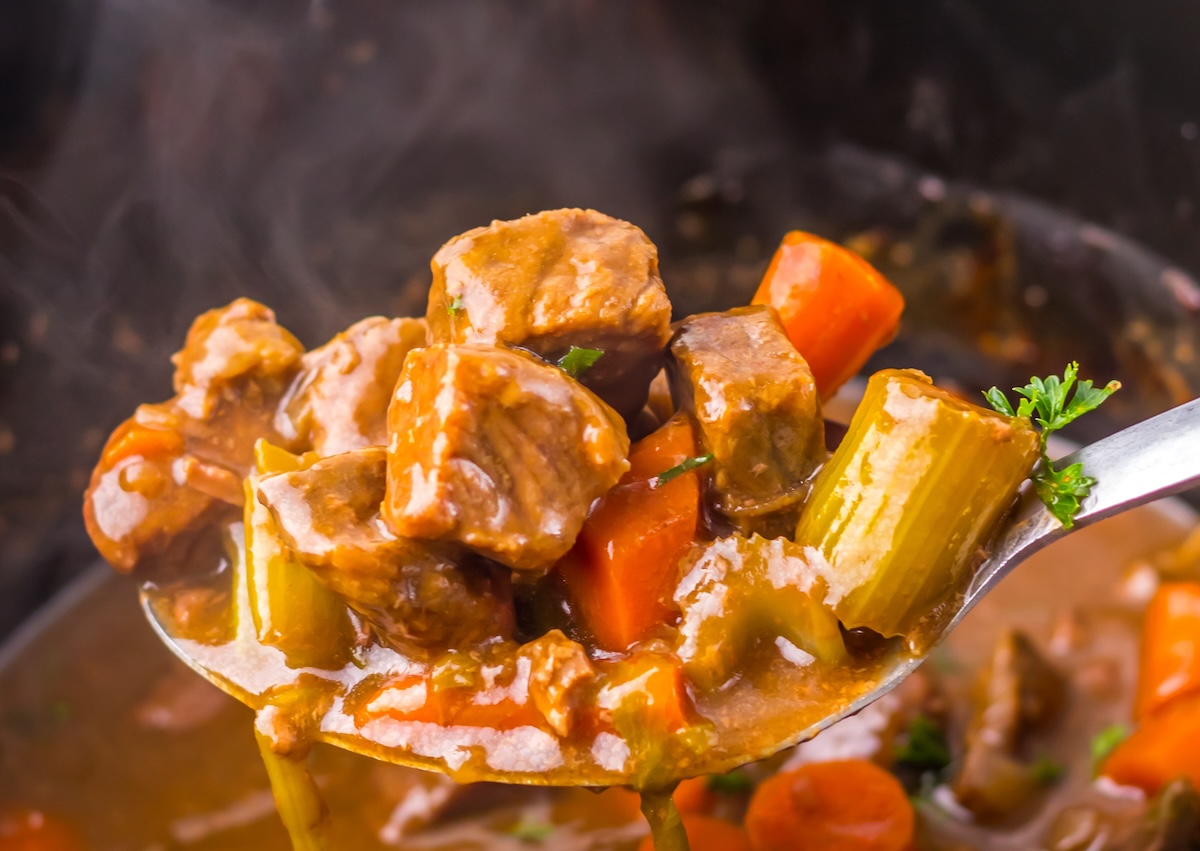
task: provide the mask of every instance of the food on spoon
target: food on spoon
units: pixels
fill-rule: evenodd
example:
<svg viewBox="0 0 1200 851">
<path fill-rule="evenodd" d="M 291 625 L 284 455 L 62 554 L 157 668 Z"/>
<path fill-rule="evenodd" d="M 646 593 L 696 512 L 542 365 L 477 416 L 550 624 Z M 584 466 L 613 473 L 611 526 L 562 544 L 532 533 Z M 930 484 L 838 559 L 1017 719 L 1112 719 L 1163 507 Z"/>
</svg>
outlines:
<svg viewBox="0 0 1200 851">
<path fill-rule="evenodd" d="M 681 567 L 681 576 L 675 598 L 681 610 L 678 653 L 692 682 L 706 690 L 719 687 L 740 670 L 756 644 L 767 644 L 789 662 L 802 666 L 815 659 L 834 666 L 849 661 L 837 618 L 824 604 L 828 586 L 826 580 L 809 564 L 801 547 L 784 539 L 767 540 L 756 535 L 750 538 L 735 536 L 718 539 L 699 549 Z"/>
<path fill-rule="evenodd" d="M 549 568 L 571 548 L 593 502 L 607 492 L 628 469 L 628 440 L 623 421 L 592 393 L 559 370 L 527 354 L 490 346 L 437 344 L 409 354 L 389 411 L 388 477 L 382 517 L 397 534 L 415 538 L 456 542 L 520 571 Z"/>
<path fill-rule="evenodd" d="M 348 662 L 353 642 L 353 626 L 342 598 L 321 583 L 316 574 L 299 561 L 290 544 L 281 537 L 278 520 L 258 498 L 258 488 L 264 477 L 276 477 L 297 471 L 305 461 L 260 439 L 255 447 L 255 470 L 246 480 L 244 529 L 245 545 L 243 568 L 246 572 L 247 597 L 257 639 L 260 643 L 280 649 L 291 667 L 314 667 L 337 670 Z"/>
<path fill-rule="evenodd" d="M 256 727 L 294 842 L 319 847 L 319 835 L 306 827 L 314 785 L 296 766 L 314 739 L 330 739 L 385 758 L 444 771 L 457 779 L 632 786 L 647 793 L 644 808 L 663 843 L 686 841 L 668 790 L 680 778 L 731 770 L 750 756 L 773 753 L 872 690 L 894 663 L 937 639 L 984 546 L 1043 447 L 1027 415 L 1036 409 L 1045 429 L 1099 401 L 1085 382 L 1068 405 L 1065 385 L 1040 385 L 1060 406 L 994 413 L 940 391 L 921 373 L 889 370 L 875 376 L 845 439 L 831 458 L 825 448 L 820 399 L 886 335 L 894 293 L 857 267 L 849 304 L 875 300 L 881 311 L 817 349 L 832 378 L 817 379 L 788 333 L 841 320 L 824 277 L 809 307 L 758 305 L 685 318 L 672 329 L 654 247 L 637 228 L 596 213 L 568 209 L 494 224 L 450 241 L 437 255 L 426 323 L 373 317 L 307 354 L 266 308 L 243 300 L 200 317 L 178 359 L 175 400 L 141 409 L 105 449 L 86 507 L 98 545 L 117 567 L 151 580 L 171 564 L 177 583 L 144 590 L 176 638 L 205 634 L 205 664 L 258 712 Z M 830 791 L 862 781 L 869 810 L 891 794 L 852 763 L 839 763 Z M 888 807 L 874 849 L 911 832 L 911 811 Z"/>
<path fill-rule="evenodd" d="M 188 550 L 200 548 L 204 556 L 221 546 L 213 547 L 214 533 L 223 521 L 241 514 L 242 481 L 251 466 L 254 441 L 270 434 L 276 405 L 297 370 L 303 348 L 292 335 L 276 323 L 273 311 L 248 299 L 237 299 L 225 308 L 209 311 L 196 319 L 188 333 L 184 348 L 173 357 L 175 398 L 160 405 L 141 405 L 133 417 L 116 429 L 103 451 L 86 494 L 84 512 L 88 530 L 100 554 L 119 571 L 171 569 L 189 561 Z"/>
<path fill-rule="evenodd" d="M 407 352 L 426 345 L 427 327 L 422 319 L 370 317 L 352 325 L 323 346 L 306 353 L 301 358 L 301 369 L 281 405 L 275 420 L 276 429 L 289 446 L 309 446 L 322 457 L 371 446 L 385 445 L 387 441 L 387 409 Z"/>
<path fill-rule="evenodd" d="M 828 565 L 829 603 L 846 628 L 864 627 L 886 637 L 909 633 L 961 584 L 998 520 L 1011 505 L 1038 454 L 1038 437 L 1027 420 L 992 413 L 936 388 L 924 373 L 887 369 L 873 376 L 841 444 L 817 477 L 795 534 L 796 541 L 815 550 Z"/>
<path fill-rule="evenodd" d="M 304 463 L 298 459 L 293 469 L 277 469 L 255 481 L 255 502 L 268 513 L 280 542 L 306 572 L 364 616 L 383 640 L 414 642 L 423 646 L 471 645 L 492 638 L 509 638 L 513 628 L 511 591 L 507 574 L 495 567 L 473 563 L 452 547 L 392 535 L 380 515 L 386 484 L 386 451 L 381 447 L 370 447 Z"/>
<path fill-rule="evenodd" d="M 788 340 L 773 310 L 766 307 L 751 307 L 689 317 L 680 324 L 671 343 L 669 367 L 673 397 L 677 405 L 695 418 L 705 450 L 713 455 L 713 489 L 718 510 L 743 525 L 744 531 L 761 531 L 757 525 L 773 515 L 787 515 L 803 501 L 808 480 L 825 455 L 824 426 L 813 378 L 807 364 Z"/>
<path fill-rule="evenodd" d="M 603 353 L 579 379 L 624 416 L 632 419 L 645 403 L 649 384 L 663 364 L 663 350 L 670 335 L 670 305 L 658 269 L 657 249 L 638 227 L 591 210 L 565 209 L 544 212 L 471 230 L 447 242 L 435 255 L 427 316 L 432 342 L 519 346 L 556 363 L 574 347 Z"/>
<path fill-rule="evenodd" d="M 863 367 L 869 356 L 895 336 L 904 306 L 903 296 L 865 260 L 843 247 L 808 233 L 793 231 L 784 236 L 753 299 L 753 304 L 769 305 L 777 311 L 790 340 L 811 368 L 821 399 L 828 399 Z"/>
<path fill-rule="evenodd" d="M 696 541 L 700 525 L 702 483 L 699 470 L 687 470 L 663 482 L 663 475 L 696 457 L 696 437 L 691 418 L 680 414 L 630 448 L 630 469 L 590 512 L 573 550 L 559 567 L 582 624 L 604 649 L 623 652 L 649 632 L 671 620 L 671 599 L 678 577 L 678 563 Z"/>
</svg>

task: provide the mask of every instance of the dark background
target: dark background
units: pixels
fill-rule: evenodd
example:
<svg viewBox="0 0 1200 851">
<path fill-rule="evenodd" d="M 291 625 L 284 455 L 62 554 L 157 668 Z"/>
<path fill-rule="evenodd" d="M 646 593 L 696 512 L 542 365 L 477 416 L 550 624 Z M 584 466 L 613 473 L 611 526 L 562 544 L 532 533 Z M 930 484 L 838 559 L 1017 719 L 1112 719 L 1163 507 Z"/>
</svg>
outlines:
<svg viewBox="0 0 1200 851">
<path fill-rule="evenodd" d="M 1200 14 L 1187 0 L 1004 0 L 728 0 L 477 0 L 288 0 L 0 0 L 0 635 L 94 557 L 79 520 L 80 495 L 105 434 L 139 402 L 169 396 L 169 356 L 195 313 L 245 293 L 276 307 L 282 321 L 313 346 L 363 314 L 420 312 L 429 256 L 444 239 L 471 226 L 552 206 L 592 206 L 639 223 L 661 247 L 667 287 L 687 309 L 724 306 L 753 286 L 782 231 L 797 226 L 845 236 L 875 221 L 868 195 L 893 212 L 942 197 L 945 186 L 968 207 L 980 198 L 1029 196 L 1146 245 L 1137 260 L 1184 308 L 1173 357 L 1189 356 L 1200 300 L 1186 273 L 1200 271 Z M 1164 399 L 1188 394 L 1187 382 L 1166 383 Z M 1110 237 L 1095 229 L 1082 232 L 1093 248 Z"/>
</svg>

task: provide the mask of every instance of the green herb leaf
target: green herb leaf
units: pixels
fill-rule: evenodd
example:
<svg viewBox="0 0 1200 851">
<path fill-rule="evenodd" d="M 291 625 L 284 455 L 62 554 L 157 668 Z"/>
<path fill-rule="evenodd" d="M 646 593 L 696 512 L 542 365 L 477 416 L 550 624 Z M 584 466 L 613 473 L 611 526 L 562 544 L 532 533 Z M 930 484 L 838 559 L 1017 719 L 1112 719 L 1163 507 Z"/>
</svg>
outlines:
<svg viewBox="0 0 1200 851">
<path fill-rule="evenodd" d="M 554 826 L 546 823 L 523 819 L 505 831 L 508 835 L 523 842 L 532 843 L 542 843 L 554 833 Z"/>
<path fill-rule="evenodd" d="M 1067 528 L 1071 528 L 1083 502 L 1096 482 L 1095 478 L 1084 475 L 1081 464 L 1071 465 L 1061 471 L 1056 470 L 1046 454 L 1046 442 L 1049 435 L 1069 424 L 1082 415 L 1094 410 L 1120 387 L 1119 381 L 1111 381 L 1102 388 L 1095 388 L 1091 380 L 1078 380 L 1078 362 L 1072 362 L 1065 368 L 1063 377 L 1032 378 L 1026 386 L 1014 389 L 1020 399 L 1015 411 L 1007 397 L 996 386 L 985 392 L 984 396 L 993 409 L 1008 416 L 1030 417 L 1040 426 L 1042 461 L 1031 476 L 1036 492 L 1052 514 Z"/>
<path fill-rule="evenodd" d="M 1093 737 L 1090 747 L 1093 769 L 1094 773 L 1098 773 L 1101 765 L 1107 758 L 1130 734 L 1130 729 L 1126 724 L 1118 723 L 1109 726 Z"/>
<path fill-rule="evenodd" d="M 1034 473 L 1032 477 L 1037 494 L 1052 514 L 1068 529 L 1073 527 L 1075 515 L 1079 512 L 1082 500 L 1090 493 L 1090 489 L 1097 483 L 1095 478 L 1083 475 L 1081 462 L 1071 465 L 1058 472 L 1054 468 L 1052 462 L 1044 459 L 1043 463 Z"/>
<path fill-rule="evenodd" d="M 895 763 L 923 772 L 937 772 L 945 768 L 951 763 L 952 757 L 944 732 L 933 720 L 924 715 L 917 715 L 913 720 L 903 740 L 896 750 Z"/>
<path fill-rule="evenodd" d="M 604 353 L 601 349 L 583 348 L 571 346 L 567 353 L 557 362 L 558 366 L 573 377 L 577 378 L 591 368 Z"/>
<path fill-rule="evenodd" d="M 657 475 L 653 481 L 653 488 L 661 487 L 673 479 L 685 473 L 711 462 L 714 456 L 710 453 L 701 456 L 688 458 L 679 464 Z"/>
<path fill-rule="evenodd" d="M 736 769 L 726 774 L 709 776 L 706 781 L 706 788 L 711 791 L 729 795 L 739 795 L 752 791 L 755 785 L 753 780 L 742 771 Z"/>
<path fill-rule="evenodd" d="M 461 296 L 455 295 L 446 308 L 448 314 L 454 316 L 463 309 L 463 304 Z"/>
<path fill-rule="evenodd" d="M 1049 786 L 1053 785 L 1060 781 L 1065 774 L 1065 766 L 1048 756 L 1042 755 L 1030 767 L 1030 773 L 1033 779 L 1042 785 Z"/>
</svg>

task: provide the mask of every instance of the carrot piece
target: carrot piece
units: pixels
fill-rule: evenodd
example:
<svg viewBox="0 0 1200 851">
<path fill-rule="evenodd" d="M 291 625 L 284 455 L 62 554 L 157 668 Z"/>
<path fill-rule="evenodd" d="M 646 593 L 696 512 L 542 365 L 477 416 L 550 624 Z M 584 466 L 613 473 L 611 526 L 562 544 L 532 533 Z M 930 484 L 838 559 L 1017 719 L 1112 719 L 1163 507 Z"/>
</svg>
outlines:
<svg viewBox="0 0 1200 851">
<path fill-rule="evenodd" d="M 708 814 L 713 808 L 716 801 L 716 796 L 708 787 L 708 777 L 703 776 L 681 781 L 673 793 L 673 800 L 677 810 L 681 813 L 693 813 Z"/>
<path fill-rule="evenodd" d="M 682 813 L 682 821 L 688 838 L 691 851 L 751 851 L 751 845 L 744 830 L 728 821 L 695 813 Z M 654 851 L 653 837 L 645 836 L 637 851 Z"/>
<path fill-rule="evenodd" d="M 784 236 L 751 303 L 772 305 L 779 314 L 790 340 L 811 367 L 821 399 L 830 398 L 843 383 L 856 374 L 873 352 L 894 337 L 905 302 L 900 292 L 864 259 L 834 243 L 804 232 L 792 231 Z"/>
<path fill-rule="evenodd" d="M 78 835 L 72 828 L 56 818 L 39 811 L 19 808 L 0 811 L 0 851 L 82 851 L 84 845 Z"/>
<path fill-rule="evenodd" d="M 1135 710 L 1135 718 L 1143 719 L 1158 711 L 1169 702 L 1183 695 L 1200 691 L 1200 582 L 1175 582 L 1162 585 L 1146 608 Z"/>
<path fill-rule="evenodd" d="M 744 824 L 754 851 L 907 851 L 914 840 L 914 814 L 903 787 L 890 773 L 865 759 L 806 764 L 795 770 L 773 776 L 759 786 L 751 800 Z"/>
<path fill-rule="evenodd" d="M 1175 699 L 1147 718 L 1132 735 L 1116 747 L 1103 764 L 1101 773 L 1122 785 L 1137 786 L 1152 795 L 1175 778 L 1186 777 L 1194 785 L 1200 786 L 1200 694 L 1192 694 Z"/>
<path fill-rule="evenodd" d="M 110 437 L 102 453 L 101 465 L 110 468 L 123 459 L 136 456 L 148 459 L 158 459 L 182 453 L 184 446 L 184 440 L 178 432 L 169 430 L 150 428 L 131 418 L 120 425 Z"/>
<path fill-rule="evenodd" d="M 696 454 L 696 438 L 690 417 L 681 413 L 632 447 L 629 458 L 631 469 L 589 516 L 570 555 L 559 566 L 582 620 L 603 648 L 621 652 L 670 617 L 669 601 L 677 575 L 677 563 L 695 539 L 700 510 L 700 481 L 698 472 L 687 472 L 659 485 L 655 478 Z"/>
</svg>

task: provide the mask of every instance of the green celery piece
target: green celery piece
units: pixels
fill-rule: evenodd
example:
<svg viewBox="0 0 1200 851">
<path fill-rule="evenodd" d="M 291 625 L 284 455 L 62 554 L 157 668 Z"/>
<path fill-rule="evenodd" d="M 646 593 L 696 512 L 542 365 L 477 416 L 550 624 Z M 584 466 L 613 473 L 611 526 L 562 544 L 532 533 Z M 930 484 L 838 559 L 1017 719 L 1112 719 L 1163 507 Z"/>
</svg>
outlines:
<svg viewBox="0 0 1200 851">
<path fill-rule="evenodd" d="M 245 507 L 245 556 L 249 601 L 256 637 L 260 643 L 277 648 L 285 654 L 288 665 L 294 668 L 309 667 L 337 670 L 349 662 L 354 638 L 347 607 L 334 593 L 322 585 L 308 569 L 293 559 L 280 537 L 275 522 L 268 509 L 257 500 L 255 488 L 259 477 L 294 471 L 306 461 L 261 439 L 255 446 L 256 472 L 247 479 Z"/>
<path fill-rule="evenodd" d="M 934 387 L 927 377 L 916 371 L 885 370 L 873 376 L 842 443 L 818 476 L 796 531 L 796 543 L 816 548 L 828 565 L 831 605 L 846 628 L 866 627 L 885 636 L 903 635 L 964 583 L 979 547 L 985 543 L 1031 469 L 1039 453 L 1039 437 L 1027 420 L 1013 419 L 966 402 Z"/>
</svg>

